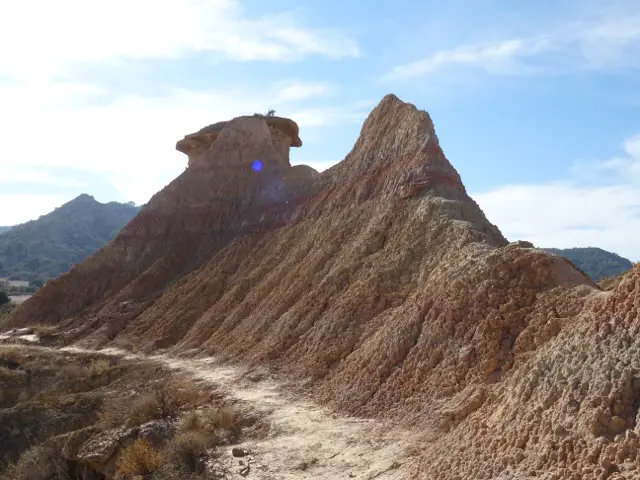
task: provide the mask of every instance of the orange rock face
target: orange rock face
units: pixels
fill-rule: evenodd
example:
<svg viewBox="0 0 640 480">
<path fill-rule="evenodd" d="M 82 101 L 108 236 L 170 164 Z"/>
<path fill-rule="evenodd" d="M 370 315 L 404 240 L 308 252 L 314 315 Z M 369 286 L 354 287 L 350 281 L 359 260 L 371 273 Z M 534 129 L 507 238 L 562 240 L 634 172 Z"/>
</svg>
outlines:
<svg viewBox="0 0 640 480">
<path fill-rule="evenodd" d="M 342 162 L 320 174 L 306 166 L 291 167 L 283 131 L 258 117 L 241 117 L 225 124 L 199 153 L 198 168 L 190 168 L 157 195 L 109 245 L 59 279 L 52 281 L 14 313 L 12 324 L 60 323 L 84 346 L 112 345 L 149 351 L 166 347 L 176 354 L 194 349 L 237 362 L 268 364 L 293 378 L 307 379 L 305 388 L 321 401 L 353 414 L 390 418 L 424 431 L 427 441 L 417 477 L 426 479 L 539 478 L 639 478 L 640 336 L 640 267 L 636 266 L 612 292 L 604 292 L 566 260 L 535 249 L 525 241 L 509 244 L 466 192 L 458 174 L 444 156 L 428 114 L 391 96 L 385 97 L 368 118 L 353 149 Z M 258 172 L 251 165 L 259 159 L 264 167 Z"/>
</svg>

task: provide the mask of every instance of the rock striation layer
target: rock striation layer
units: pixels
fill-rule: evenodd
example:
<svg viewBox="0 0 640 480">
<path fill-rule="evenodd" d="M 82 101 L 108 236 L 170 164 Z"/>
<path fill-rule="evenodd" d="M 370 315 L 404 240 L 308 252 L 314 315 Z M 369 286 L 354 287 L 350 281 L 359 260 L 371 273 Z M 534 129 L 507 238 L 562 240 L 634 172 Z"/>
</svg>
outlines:
<svg viewBox="0 0 640 480">
<path fill-rule="evenodd" d="M 287 132 L 262 117 L 242 117 L 205 129 L 206 139 L 192 144 L 190 135 L 177 146 L 190 156 L 191 167 L 156 195 L 113 242 L 69 273 L 52 282 L 15 312 L 11 323 L 18 325 L 39 322 L 59 323 L 69 331 L 69 339 L 91 347 L 111 345 L 147 351 L 163 348 L 177 354 L 196 350 L 236 362 L 268 364 L 295 379 L 305 379 L 303 388 L 325 403 L 354 414 L 390 418 L 424 430 L 426 443 L 418 478 L 458 479 L 475 478 L 637 478 L 640 392 L 640 267 L 636 266 L 612 292 L 604 292 L 565 259 L 534 248 L 529 242 L 509 243 L 467 194 L 458 173 L 445 157 L 428 114 L 388 94 L 370 114 L 352 151 L 338 164 L 320 174 L 305 166 L 290 167 L 287 149 L 297 143 L 297 127 Z M 258 158 L 264 167 L 257 172 L 251 166 Z"/>
</svg>

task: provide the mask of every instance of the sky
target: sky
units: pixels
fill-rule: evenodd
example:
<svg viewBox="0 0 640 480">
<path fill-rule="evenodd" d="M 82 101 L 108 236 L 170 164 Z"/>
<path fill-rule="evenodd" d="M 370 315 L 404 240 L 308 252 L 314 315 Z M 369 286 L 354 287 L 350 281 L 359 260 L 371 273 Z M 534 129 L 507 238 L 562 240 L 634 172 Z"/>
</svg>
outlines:
<svg viewBox="0 0 640 480">
<path fill-rule="evenodd" d="M 175 141 L 205 125 L 236 116 L 275 109 L 277 115 L 292 117 L 299 125 L 304 147 L 292 150 L 292 162 L 323 170 L 343 159 L 354 144 L 366 116 L 388 92 L 429 112 L 446 156 L 460 173 L 468 191 L 509 240 L 528 240 L 541 247 L 597 246 L 640 261 L 640 87 L 640 0 L 451 0 L 445 1 L 331 0 L 162 0 L 24 0 L 0 4 L 0 226 L 32 220 L 80 194 L 89 193 L 98 200 L 144 203 L 185 169 L 188 158 L 175 150 Z"/>
</svg>

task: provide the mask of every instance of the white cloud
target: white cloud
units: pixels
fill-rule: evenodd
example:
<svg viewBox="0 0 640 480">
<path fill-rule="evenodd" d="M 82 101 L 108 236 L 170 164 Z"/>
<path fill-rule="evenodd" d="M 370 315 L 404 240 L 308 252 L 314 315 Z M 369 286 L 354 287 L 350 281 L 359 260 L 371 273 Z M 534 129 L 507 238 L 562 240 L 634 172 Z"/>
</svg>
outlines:
<svg viewBox="0 0 640 480">
<path fill-rule="evenodd" d="M 10 164 L 6 165 L 2 164 L 2 174 L 0 177 L 0 185 L 5 184 L 13 184 L 15 183 L 33 185 L 44 185 L 62 187 L 82 187 L 84 183 L 74 178 L 70 178 L 54 175 L 49 172 L 45 172 L 31 168 L 27 168 Z"/>
<path fill-rule="evenodd" d="M 465 45 L 450 50 L 440 51 L 426 58 L 407 64 L 394 67 L 390 77 L 397 78 L 409 78 L 428 74 L 451 65 L 464 65 L 477 66 L 497 73 L 506 72 L 513 68 L 515 58 L 524 53 L 528 47 L 527 42 L 520 39 L 513 39 L 495 43 L 491 43 L 479 45 Z"/>
<path fill-rule="evenodd" d="M 175 150 L 175 142 L 184 135 L 215 121 L 275 108 L 283 115 L 297 110 L 302 113 L 301 127 L 320 126 L 339 120 L 339 115 L 312 115 L 303 108 L 306 102 L 331 93 L 331 86 L 322 82 L 287 81 L 250 87 L 232 86 L 211 91 L 193 91 L 177 88 L 157 96 L 133 95 L 80 81 L 77 73 L 93 68 L 128 73 L 144 63 L 130 61 L 179 60 L 202 53 L 215 60 L 235 62 L 261 61 L 290 62 L 314 55 L 335 58 L 359 56 L 359 48 L 354 40 L 337 32 L 304 26 L 304 21 L 287 12 L 259 16 L 241 6 L 241 0 L 114 0 L 107 2 L 79 0 L 26 0 L 18 2 L 0 2 L 0 113 L 2 185 L 26 184 L 32 192 L 40 187 L 80 187 L 76 179 L 62 178 L 61 171 L 70 169 L 88 174 L 87 181 L 97 173 L 126 199 L 142 203 L 185 169 L 186 157 Z M 0 211 L 0 224 L 28 219 L 46 203 L 43 213 L 58 205 L 56 196 L 31 197 L 39 207 L 21 209 L 18 217 Z M 15 196 L 17 202 L 27 198 Z M 4 190 L 5 200 L 11 195 Z"/>
<path fill-rule="evenodd" d="M 511 240 L 530 240 L 537 246 L 562 248 L 585 246 L 597 246 L 617 253 L 635 261 L 640 261 L 640 245 L 637 240 L 640 236 L 640 141 L 639 134 L 624 142 L 625 156 L 597 163 L 582 164 L 582 168 L 589 168 L 596 173 L 608 172 L 606 184 L 596 183 L 584 183 L 575 178 L 560 182 L 526 185 L 509 185 L 487 192 L 473 195 L 489 219 L 500 227 L 504 234 Z M 599 178 L 595 175 L 585 175 L 581 178 Z"/>
<path fill-rule="evenodd" d="M 640 68 L 640 2 L 629 2 L 624 9 L 613 12 L 601 12 L 596 20 L 566 23 L 562 28 L 535 36 L 474 44 L 464 45 L 435 52 L 419 60 L 395 66 L 385 79 L 390 80 L 406 79 L 425 76 L 456 66 L 473 67 L 494 75 L 514 75 L 556 73 L 579 70 L 594 70 L 624 68 Z"/>
<path fill-rule="evenodd" d="M 331 87 L 327 84 L 318 82 L 313 83 L 309 82 L 291 81 L 280 85 L 278 89 L 277 96 L 273 99 L 273 103 L 286 103 L 306 100 L 326 94 L 331 91 Z"/>
<path fill-rule="evenodd" d="M 13 208 L 3 208 L 2 214 L 0 218 L 0 225 L 5 226 L 12 226 L 32 219 L 36 219 L 40 216 L 49 213 L 54 208 L 72 199 L 62 195 L 40 194 L 8 194 L 0 193 L 0 204 L 6 207 L 8 205 Z"/>
<path fill-rule="evenodd" d="M 304 142 L 304 129 L 333 125 L 356 118 L 355 107 L 349 106 L 305 109 L 303 102 L 321 97 L 330 90 L 330 86 L 319 82 L 308 83 L 295 80 L 255 89 L 237 86 L 223 90 L 196 92 L 176 89 L 166 96 L 154 98 L 135 95 L 123 95 L 106 104 L 80 104 L 73 98 L 74 85 L 57 82 L 41 83 L 36 96 L 32 96 L 32 89 L 23 85 L 0 90 L 0 128 L 2 132 L 0 166 L 7 169 L 14 182 L 59 184 L 69 181 L 55 176 L 55 168 L 71 169 L 99 173 L 121 193 L 121 200 L 143 203 L 184 170 L 188 158 L 175 150 L 175 143 L 185 135 L 213 122 L 255 112 L 265 112 L 277 103 L 277 113 L 297 119 Z M 79 98 L 94 92 L 79 88 Z M 25 210 L 21 221 L 31 218 Z M 0 224 L 7 222 L 1 213 Z M 47 173 L 36 174 L 42 167 Z M 21 165 L 16 171 L 11 165 Z"/>
<path fill-rule="evenodd" d="M 0 73 L 18 78 L 41 78 L 67 74 L 69 69 L 80 64 L 114 64 L 127 59 L 179 58 L 195 53 L 208 53 L 235 61 L 265 60 L 270 61 L 291 61 L 310 55 L 322 55 L 335 58 L 359 55 L 358 45 L 354 40 L 336 32 L 301 27 L 291 14 L 285 13 L 255 18 L 241 7 L 239 0 L 165 0 L 160 2 L 149 0 L 113 0 L 106 2 L 91 0 L 22 0 L 18 2 L 0 2 L 0 17 L 3 21 L 0 30 Z"/>
</svg>

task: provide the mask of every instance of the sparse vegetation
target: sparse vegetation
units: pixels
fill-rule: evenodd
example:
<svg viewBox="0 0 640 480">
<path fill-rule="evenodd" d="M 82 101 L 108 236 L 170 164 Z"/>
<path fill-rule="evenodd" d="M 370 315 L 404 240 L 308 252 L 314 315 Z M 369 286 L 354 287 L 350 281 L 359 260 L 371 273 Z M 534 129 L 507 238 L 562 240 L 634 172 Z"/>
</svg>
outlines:
<svg viewBox="0 0 640 480">
<path fill-rule="evenodd" d="M 214 468 L 209 460 L 217 457 L 218 447 L 236 442 L 244 425 L 251 425 L 251 421 L 232 408 L 212 404 L 211 396 L 206 399 L 207 408 L 200 407 L 205 403 L 204 393 L 192 384 L 174 375 L 163 366 L 150 362 L 127 360 L 99 355 L 87 355 L 47 351 L 29 346 L 0 346 L 0 476 L 0 480 L 23 480 L 28 470 L 32 476 L 35 461 L 43 476 L 29 477 L 38 480 L 67 479 L 69 465 L 62 452 L 63 445 L 95 445 L 87 448 L 104 448 L 104 444 L 124 445 L 117 460 L 117 479 L 143 478 L 167 480 L 210 478 L 211 467 L 222 473 L 214 478 L 225 478 L 226 467 L 217 459 Z M 85 467 L 95 470 L 97 478 L 101 475 L 97 464 Z M 70 438 L 84 439 L 69 443 Z M 79 465 L 74 459 L 73 468 Z"/>
<path fill-rule="evenodd" d="M 166 463 L 166 457 L 163 451 L 154 448 L 148 440 L 144 439 L 137 439 L 132 445 L 122 450 L 117 463 L 115 479 L 129 480 L 139 477 L 146 477 L 160 471 Z"/>
<path fill-rule="evenodd" d="M 253 115 L 256 117 L 274 117 L 275 115 L 275 110 L 271 109 L 269 109 L 266 114 L 256 113 Z"/>
<path fill-rule="evenodd" d="M 15 345 L 0 347 L 0 359 L 3 363 L 12 364 L 16 364 L 16 367 L 24 363 L 25 359 L 25 353 L 23 347 Z"/>
<path fill-rule="evenodd" d="M 108 360 L 104 359 L 98 359 L 96 360 L 92 360 L 89 366 L 88 370 L 88 374 L 92 377 L 100 377 L 111 368 L 111 364 Z"/>
<path fill-rule="evenodd" d="M 189 431 L 177 435 L 170 444 L 168 448 L 168 458 L 172 467 L 180 471 L 193 474 L 203 473 L 204 469 L 204 461 L 208 455 L 208 449 L 216 446 L 214 439 L 204 431 Z"/>
<path fill-rule="evenodd" d="M 32 331 L 41 339 L 46 339 L 50 338 L 54 336 L 58 333 L 58 328 L 52 325 L 37 325 L 32 327 Z"/>
<path fill-rule="evenodd" d="M 237 411 L 227 407 L 224 407 L 219 409 L 213 409 L 207 410 L 204 416 L 204 427 L 211 431 L 216 431 L 221 430 L 236 436 L 240 429 L 240 417 Z"/>
<path fill-rule="evenodd" d="M 49 448 L 42 446 L 34 446 L 23 453 L 18 462 L 11 464 L 0 476 L 0 480 L 67 480 L 65 462 L 60 459 L 56 452 Z"/>
<path fill-rule="evenodd" d="M 182 411 L 189 406 L 193 399 L 192 395 L 198 392 L 181 388 L 174 384 L 163 385 L 154 387 L 153 390 L 138 397 L 134 401 L 127 419 L 127 424 L 131 426 L 140 425 L 149 421 L 159 419 L 177 419 Z"/>
</svg>

